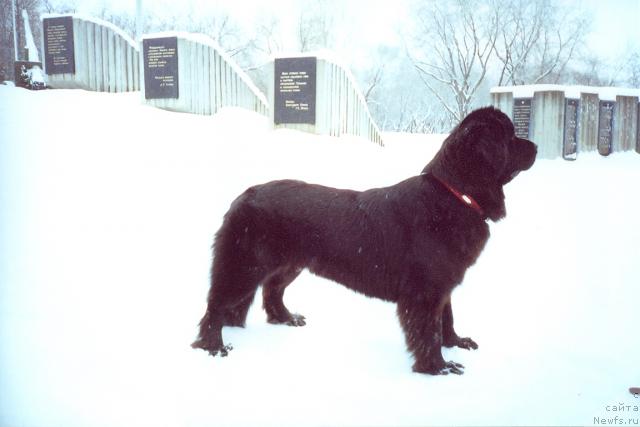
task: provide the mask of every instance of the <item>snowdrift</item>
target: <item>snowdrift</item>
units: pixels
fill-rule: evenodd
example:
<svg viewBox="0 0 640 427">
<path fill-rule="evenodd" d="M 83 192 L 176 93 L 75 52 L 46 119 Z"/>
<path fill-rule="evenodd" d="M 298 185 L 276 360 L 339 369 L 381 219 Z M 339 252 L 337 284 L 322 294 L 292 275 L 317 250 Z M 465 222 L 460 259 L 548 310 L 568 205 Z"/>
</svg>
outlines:
<svg viewBox="0 0 640 427">
<path fill-rule="evenodd" d="M 345 188 L 361 189 L 392 184 L 420 171 L 437 149 L 444 136 L 384 134 L 385 148 L 360 139 L 322 137 L 289 130 L 271 130 L 264 116 L 237 109 L 224 109 L 213 117 L 172 113 L 141 105 L 139 94 L 106 94 L 67 90 L 32 92 L 0 85 L 0 426 L 246 426 L 393 425 L 582 425 L 639 421 L 639 402 L 627 390 L 640 384 L 640 341 L 638 337 L 640 209 L 640 156 L 636 154 L 581 155 L 576 162 L 541 160 L 506 187 L 508 218 L 492 226 L 488 247 L 454 293 L 457 332 L 479 342 L 479 351 L 446 350 L 444 356 L 467 366 L 463 376 L 433 377 L 413 373 L 393 305 L 359 295 L 323 279 L 305 273 L 287 290 L 286 305 L 307 316 L 307 327 L 295 328 L 267 324 L 258 299 L 251 308 L 247 328 L 225 328 L 223 335 L 235 348 L 225 360 L 189 348 L 205 305 L 213 235 L 232 199 L 250 185 L 278 178 L 293 178 Z"/>
</svg>

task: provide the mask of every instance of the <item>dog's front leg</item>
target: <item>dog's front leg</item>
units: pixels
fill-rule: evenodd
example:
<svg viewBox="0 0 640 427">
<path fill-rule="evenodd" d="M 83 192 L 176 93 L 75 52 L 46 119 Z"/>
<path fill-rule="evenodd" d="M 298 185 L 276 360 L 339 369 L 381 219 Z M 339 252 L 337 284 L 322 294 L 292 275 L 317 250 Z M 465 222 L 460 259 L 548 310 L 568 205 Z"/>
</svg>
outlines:
<svg viewBox="0 0 640 427">
<path fill-rule="evenodd" d="M 471 349 L 475 350 L 478 349 L 478 345 L 473 339 L 466 337 L 462 338 L 457 335 L 454 329 L 454 324 L 452 308 L 450 300 L 445 305 L 443 310 L 442 317 L 443 346 L 447 347 L 458 347 L 469 350 Z"/>
<path fill-rule="evenodd" d="M 415 295 L 399 299 L 397 309 L 401 325 L 404 331 L 408 349 L 413 353 L 415 360 L 412 371 L 436 375 L 463 374 L 463 365 L 453 362 L 445 362 L 442 356 L 441 349 L 443 343 L 442 328 L 442 314 L 446 301 L 432 296 L 422 295 Z"/>
</svg>

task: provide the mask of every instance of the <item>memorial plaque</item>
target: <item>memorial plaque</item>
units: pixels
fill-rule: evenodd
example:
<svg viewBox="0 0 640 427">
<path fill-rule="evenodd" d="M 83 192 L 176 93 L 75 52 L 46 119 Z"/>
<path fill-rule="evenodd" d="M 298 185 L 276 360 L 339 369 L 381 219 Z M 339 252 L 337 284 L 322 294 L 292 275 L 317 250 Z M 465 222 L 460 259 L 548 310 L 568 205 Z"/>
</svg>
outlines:
<svg viewBox="0 0 640 427">
<path fill-rule="evenodd" d="M 178 63 L 178 52 L 177 37 L 168 37 L 166 38 L 143 39 L 143 45 L 145 96 L 146 99 L 163 99 L 172 98 L 177 99 L 179 96 L 179 91 L 178 84 L 179 80 Z"/>
<path fill-rule="evenodd" d="M 65 17 L 47 18 L 43 19 L 43 30 L 45 57 L 45 68 L 48 75 L 69 73 L 75 74 L 74 42 L 73 19 L 70 15 Z"/>
<path fill-rule="evenodd" d="M 563 157 L 568 160 L 575 160 L 577 157 L 577 139 L 578 121 L 579 99 L 566 99 L 565 104 L 565 119 L 564 126 L 563 149 Z"/>
<path fill-rule="evenodd" d="M 599 101 L 598 142 L 598 152 L 604 156 L 608 156 L 612 151 L 613 119 L 615 102 L 611 101 Z"/>
<path fill-rule="evenodd" d="M 514 98 L 513 115 L 513 122 L 517 138 L 530 139 L 530 128 L 532 105 L 532 100 L 529 98 Z"/>
<path fill-rule="evenodd" d="M 275 60 L 274 69 L 274 124 L 316 124 L 316 75 L 317 59 L 313 57 L 305 57 L 303 58 L 280 58 Z"/>
</svg>

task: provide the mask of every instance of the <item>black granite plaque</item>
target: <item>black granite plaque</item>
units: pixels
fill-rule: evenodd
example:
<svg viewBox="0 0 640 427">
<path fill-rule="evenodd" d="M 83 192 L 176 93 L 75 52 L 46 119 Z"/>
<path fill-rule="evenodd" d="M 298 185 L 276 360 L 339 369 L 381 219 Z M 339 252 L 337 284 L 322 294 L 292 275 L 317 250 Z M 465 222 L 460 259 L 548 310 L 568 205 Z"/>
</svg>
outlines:
<svg viewBox="0 0 640 427">
<path fill-rule="evenodd" d="M 514 98 L 513 115 L 513 120 L 516 136 L 525 139 L 530 139 L 530 127 L 532 106 L 532 102 L 531 98 Z"/>
<path fill-rule="evenodd" d="M 578 121 L 579 99 L 566 99 L 565 104 L 565 119 L 564 126 L 563 149 L 563 157 L 568 160 L 575 160 L 577 157 L 577 139 Z"/>
<path fill-rule="evenodd" d="M 274 124 L 316 124 L 316 77 L 317 57 L 304 57 L 302 58 L 280 58 L 275 60 L 274 69 Z"/>
<path fill-rule="evenodd" d="M 165 38 L 143 39 L 145 95 L 145 99 L 163 99 L 172 98 L 177 99 L 179 96 L 178 83 L 179 79 L 178 64 L 178 52 L 177 37 L 169 37 Z"/>
<path fill-rule="evenodd" d="M 612 151 L 613 117 L 615 101 L 600 101 L 599 106 L 598 140 L 598 152 L 604 156 L 608 156 Z"/>
<path fill-rule="evenodd" d="M 47 18 L 43 19 L 43 30 L 45 57 L 45 70 L 48 75 L 61 74 L 66 73 L 75 74 L 74 42 L 73 19 L 70 15 L 65 17 Z"/>
</svg>

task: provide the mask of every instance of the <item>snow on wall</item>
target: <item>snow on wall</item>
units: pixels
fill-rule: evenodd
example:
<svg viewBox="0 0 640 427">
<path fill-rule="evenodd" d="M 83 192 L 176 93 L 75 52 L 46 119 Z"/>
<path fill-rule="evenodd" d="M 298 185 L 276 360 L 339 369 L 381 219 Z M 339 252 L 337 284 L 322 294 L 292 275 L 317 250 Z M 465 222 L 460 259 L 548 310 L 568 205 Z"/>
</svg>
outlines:
<svg viewBox="0 0 640 427">
<path fill-rule="evenodd" d="M 491 94 L 512 93 L 514 98 L 533 98 L 535 92 L 552 91 L 557 91 L 564 92 L 566 98 L 570 98 L 579 99 L 582 93 L 597 94 L 601 100 L 615 101 L 617 96 L 640 97 L 640 89 L 634 88 L 602 87 L 575 85 L 538 84 L 538 85 L 503 86 L 490 88 Z"/>
<path fill-rule="evenodd" d="M 141 84 L 141 89 L 143 102 L 149 105 L 172 111 L 209 115 L 215 114 L 220 108 L 227 106 L 235 106 L 245 108 L 266 115 L 268 110 L 266 97 L 254 84 L 245 72 L 233 61 L 215 41 L 206 35 L 174 31 L 143 35 L 143 41 L 151 39 L 173 37 L 177 38 L 178 82 L 178 98 L 152 99 L 146 99 L 145 92 L 145 83 Z M 144 65 L 141 69 L 143 79 L 147 78 Z M 140 64 L 144 64 L 143 53 L 141 48 Z"/>
<path fill-rule="evenodd" d="M 277 127 L 285 127 L 323 135 L 339 136 L 345 134 L 364 137 L 378 144 L 383 145 L 380 129 L 374 121 L 369 110 L 365 99 L 350 70 L 329 51 L 321 50 L 322 51 L 287 54 L 282 54 L 272 58 L 270 62 L 264 66 L 267 76 L 269 104 L 271 112 L 271 120 L 274 124 L 275 83 L 274 78 L 275 59 L 282 58 L 292 58 L 313 57 L 317 58 L 316 83 L 316 117 L 315 124 L 294 124 L 290 123 L 274 125 Z"/>
<path fill-rule="evenodd" d="M 532 99 L 532 110 L 529 128 L 529 136 L 539 147 L 538 157 L 552 159 L 566 155 L 567 148 L 565 132 L 566 120 L 574 120 L 570 117 L 566 117 L 566 100 L 577 100 L 578 104 L 575 125 L 576 155 L 580 152 L 598 151 L 604 155 L 614 152 L 640 150 L 640 89 L 627 88 L 551 85 L 528 85 L 524 86 L 495 87 L 491 89 L 492 104 L 506 113 L 513 119 L 514 99 Z M 604 112 L 602 103 L 608 103 L 609 108 L 613 108 L 610 123 L 602 119 Z"/>
<path fill-rule="evenodd" d="M 75 73 L 47 74 L 48 83 L 51 88 L 77 88 L 102 92 L 122 92 L 139 90 L 139 58 L 137 45 L 127 34 L 111 23 L 92 17 L 80 14 L 63 15 L 57 14 L 43 14 L 40 19 L 67 17 L 72 17 L 75 67 Z"/>
</svg>

